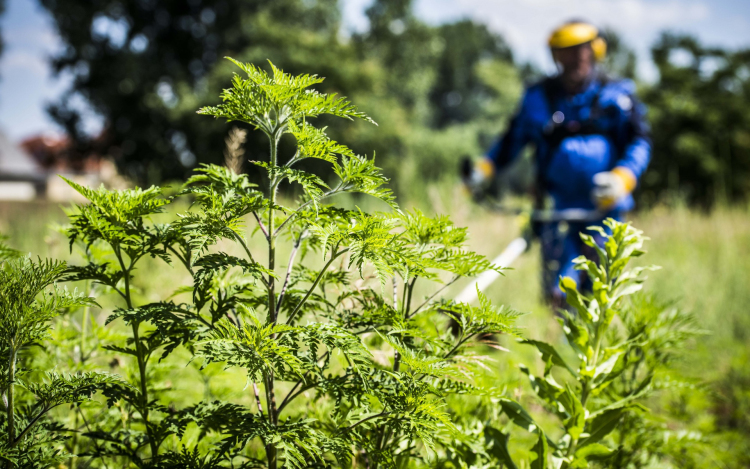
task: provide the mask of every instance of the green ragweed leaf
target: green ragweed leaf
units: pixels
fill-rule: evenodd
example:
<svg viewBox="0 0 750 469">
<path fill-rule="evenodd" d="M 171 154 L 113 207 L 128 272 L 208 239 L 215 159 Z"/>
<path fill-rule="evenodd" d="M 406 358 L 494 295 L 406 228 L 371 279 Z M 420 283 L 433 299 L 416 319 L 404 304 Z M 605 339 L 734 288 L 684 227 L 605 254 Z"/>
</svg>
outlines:
<svg viewBox="0 0 750 469">
<path fill-rule="evenodd" d="M 333 163 L 337 162 L 337 155 L 342 155 L 348 157 L 353 157 L 354 153 L 346 146 L 330 139 L 325 133 L 326 128 L 317 128 L 305 121 L 298 123 L 293 120 L 289 122 L 289 131 L 297 141 L 297 156 L 291 161 L 295 162 L 307 158 L 321 159 Z"/>
<path fill-rule="evenodd" d="M 345 98 L 325 94 L 309 89 L 313 85 L 321 83 L 324 79 L 313 75 L 305 75 L 295 76 L 285 73 L 270 63 L 272 75 L 252 64 L 239 62 L 233 59 L 227 58 L 244 71 L 247 79 L 235 74 L 232 81 L 232 87 L 223 91 L 221 95 L 222 104 L 202 108 L 197 113 L 233 121 L 239 121 L 248 123 L 270 135 L 278 128 L 287 126 L 290 121 L 297 121 L 306 118 L 327 114 L 350 119 L 359 118 L 374 123 L 371 119 L 361 112 Z"/>
<path fill-rule="evenodd" d="M 58 287 L 55 282 L 62 279 L 66 271 L 66 264 L 60 261 L 44 260 L 33 261 L 29 256 L 5 261 L 0 266 L 0 341 L 4 346 L 17 350 L 24 346 L 47 337 L 51 320 L 66 309 L 96 304 L 92 298 L 76 291 L 70 292 L 66 289 Z"/>
</svg>

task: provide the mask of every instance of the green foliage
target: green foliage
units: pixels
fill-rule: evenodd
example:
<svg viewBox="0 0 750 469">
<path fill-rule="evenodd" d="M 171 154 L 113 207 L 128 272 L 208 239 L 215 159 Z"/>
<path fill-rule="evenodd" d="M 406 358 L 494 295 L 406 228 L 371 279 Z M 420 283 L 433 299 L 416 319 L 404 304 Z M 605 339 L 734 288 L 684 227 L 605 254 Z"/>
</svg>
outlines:
<svg viewBox="0 0 750 469">
<path fill-rule="evenodd" d="M 7 238 L 7 236 L 0 235 L 0 262 L 12 258 L 17 257 L 21 254 L 16 250 L 4 243 Z"/>
<path fill-rule="evenodd" d="M 520 342 L 535 347 L 545 368 L 540 376 L 522 364 L 521 371 L 527 375 L 533 390 L 547 411 L 559 419 L 565 433 L 551 441 L 529 415 L 522 411 L 506 412 L 514 423 L 538 434 L 538 441 L 531 451 L 536 455 L 531 467 L 585 468 L 593 464 L 605 467 L 644 467 L 678 455 L 665 430 L 661 430 L 644 405 L 648 396 L 659 390 L 681 385 L 677 379 L 669 380 L 669 366 L 676 350 L 691 338 L 701 333 L 695 326 L 694 319 L 674 308 L 656 303 L 653 299 L 633 295 L 642 289 L 645 272 L 653 267 L 627 267 L 631 260 L 643 254 L 644 235 L 628 224 L 608 219 L 605 223 L 606 229 L 594 227 L 606 240 L 600 247 L 591 235 L 581 234 L 582 241 L 598 253 L 598 263 L 581 256 L 575 260 L 577 270 L 585 271 L 593 286 L 592 291 L 583 293 L 571 277 L 560 278 L 560 288 L 565 293 L 571 311 L 560 311 L 562 327 L 571 353 L 564 353 L 553 345 L 541 341 L 524 339 Z M 575 365 L 568 362 L 571 355 L 577 358 Z M 513 463 L 506 456 L 503 463 Z"/>
<path fill-rule="evenodd" d="M 272 73 L 234 61 L 243 72 L 222 95 L 222 104 L 202 108 L 199 113 L 252 125 L 266 136 L 270 145 L 270 160 L 253 163 L 266 174 L 263 189 L 227 168 L 203 165 L 175 197 L 191 199 L 192 205 L 173 222 L 159 225 L 153 221 L 172 200 L 161 197 L 158 187 L 122 191 L 90 190 L 68 182 L 90 201 L 70 212 L 71 226 L 65 230 L 72 246 L 83 246 L 88 264 L 67 269 L 68 279 L 94 281 L 118 296 L 121 303 L 106 322 L 124 321 L 133 333 L 103 348 L 131 358 L 137 366 L 129 375 L 129 385 L 110 385 L 105 391 L 110 405 L 121 408 L 127 417 L 122 423 L 106 420 L 89 430 L 93 453 L 103 460 L 123 460 L 138 467 L 253 467 L 263 461 L 268 468 L 364 464 L 391 468 L 411 460 L 428 461 L 463 437 L 453 422 L 446 396 L 488 393 L 472 383 L 487 357 L 471 352 L 474 340 L 493 334 L 519 334 L 512 324 L 519 314 L 507 308 L 496 308 L 481 294 L 479 307 L 437 299 L 440 292 L 460 279 L 494 268 L 485 258 L 465 250 L 466 230 L 454 226 L 447 217 L 430 218 L 418 211 L 402 213 L 375 162 L 332 140 L 307 120 L 323 114 L 372 122 L 346 99 L 309 89 L 322 81 L 321 77 L 289 75 L 271 64 Z M 253 398 L 237 402 L 208 399 L 165 407 L 165 393 L 158 380 L 157 350 L 160 361 L 186 355 L 206 373 L 215 363 L 242 371 Z M 147 302 L 138 297 L 136 271 L 150 259 L 170 263 L 176 259 L 193 281 L 174 295 L 191 294 L 191 301 L 179 304 L 170 298 Z M 383 214 L 341 209 L 323 203 L 326 198 L 343 193 L 360 193 L 379 199 L 394 210 Z M 260 262 L 250 248 L 246 220 L 251 215 L 267 247 L 267 261 Z M 338 180 L 327 184 L 319 176 L 294 166 L 307 158 L 327 162 Z M 278 189 L 283 181 L 298 183 L 305 189 L 298 203 L 290 207 L 279 206 Z M 418 285 L 443 284 L 421 300 L 414 292 Z M 283 274 L 276 261 L 286 241 L 290 258 Z M 287 155 L 279 143 L 289 133 L 297 147 Z M 456 323 L 456 336 L 443 327 L 425 327 L 432 322 L 447 324 L 451 317 Z M 186 446 L 185 437 L 197 433 L 203 436 L 201 444 Z"/>
<path fill-rule="evenodd" d="M 235 73 L 231 88 L 225 89 L 221 96 L 224 103 L 218 106 L 202 108 L 198 113 L 225 118 L 228 122 L 235 121 L 245 122 L 270 135 L 284 129 L 291 122 L 298 123 L 294 129 L 305 128 L 303 119 L 328 114 L 340 117 L 350 118 L 354 117 L 372 121 L 363 113 L 359 112 L 344 98 L 339 98 L 334 94 L 322 94 L 314 90 L 307 90 L 310 86 L 321 83 L 323 79 L 313 75 L 292 76 L 283 72 L 271 63 L 272 76 L 252 64 L 243 64 L 229 57 L 229 60 L 243 70 L 247 76 L 246 80 Z M 324 136 L 321 132 L 315 146 L 325 145 Z M 311 150 L 307 148 L 306 153 L 310 154 Z"/>
<path fill-rule="evenodd" d="M 731 51 L 707 47 L 691 36 L 664 33 L 652 48 L 652 56 L 659 73 L 659 81 L 646 89 L 643 98 L 650 108 L 653 131 L 654 154 L 671 155 L 667 159 L 655 158 L 642 185 L 645 192 L 653 198 L 665 193 L 682 197 L 690 203 L 705 206 L 746 200 L 749 188 L 748 183 L 750 172 L 750 135 L 747 131 L 750 115 L 747 111 L 749 78 L 747 72 L 750 61 L 750 52 L 746 49 Z"/>
<path fill-rule="evenodd" d="M 195 109 L 214 98 L 225 82 L 230 69 L 221 67 L 221 54 L 231 50 L 256 64 L 268 57 L 275 57 L 286 66 L 299 70 L 314 70 L 336 75 L 336 81 L 349 85 L 338 89 L 351 89 L 352 79 L 334 67 L 341 49 L 336 40 L 341 18 L 335 0 L 287 0 L 270 2 L 262 0 L 234 3 L 221 0 L 210 0 L 192 4 L 122 2 L 115 0 L 82 4 L 70 0 L 55 1 L 39 0 L 58 26 L 61 40 L 69 47 L 70 55 L 57 55 L 54 60 L 56 70 L 67 70 L 80 79 L 50 108 L 50 114 L 79 145 L 71 158 L 82 158 L 91 150 L 118 156 L 118 165 L 124 174 L 143 184 L 186 178 L 196 163 L 220 163 L 219 149 L 226 134 L 222 127 L 195 116 Z M 100 109 L 103 118 L 114 123 L 105 141 L 94 141 L 80 126 L 80 114 L 71 104 L 70 97 L 83 91 L 91 104 Z M 81 36 L 80 31 L 90 31 L 94 20 L 127 25 L 127 37 L 121 41 L 100 30 Z M 76 62 L 85 63 L 90 71 L 85 77 L 71 67 Z M 260 138 L 251 138 L 252 147 L 259 147 Z"/>
<path fill-rule="evenodd" d="M 226 136 L 226 128 L 196 117 L 194 109 L 212 101 L 234 69 L 219 60 L 226 50 L 257 68 L 273 69 L 262 62 L 269 56 L 283 69 L 296 73 L 312 71 L 329 78 L 320 88 L 354 97 L 382 127 L 377 129 L 325 120 L 333 140 L 346 141 L 355 152 L 376 151 L 395 192 L 420 204 L 431 184 L 456 181 L 456 162 L 461 155 L 486 153 L 518 105 L 524 85 L 542 77 L 530 64 L 517 63 L 506 41 L 482 22 L 462 19 L 433 26 L 419 19 L 412 0 L 376 0 L 366 9 L 367 25 L 349 38 L 342 34 L 342 3 L 334 0 L 250 0 L 238 3 L 210 0 L 190 4 L 174 3 L 159 4 L 105 0 L 82 4 L 75 0 L 39 0 L 54 21 L 64 46 L 54 59 L 55 70 L 75 76 L 69 89 L 50 108 L 51 117 L 63 126 L 75 142 L 68 158 L 81 161 L 91 153 L 112 155 L 121 172 L 142 185 L 184 179 L 199 165 L 222 162 L 218 149 Z M 648 106 L 655 156 L 648 171 L 639 182 L 638 199 L 649 204 L 678 199 L 703 206 L 747 200 L 750 165 L 747 102 L 749 50 L 729 50 L 706 46 L 693 37 L 665 32 L 652 46 L 651 59 L 659 74 L 656 84 L 640 83 L 640 95 Z M 616 32 L 607 28 L 608 53 L 603 66 L 615 76 L 637 79 L 635 54 Z M 110 126 L 101 139 L 85 134 L 75 96 L 83 96 Z M 306 155 L 305 167 L 327 181 L 329 168 L 319 160 L 327 155 Z M 101 29 L 87 35 L 93 22 L 120 25 L 126 32 L 122 39 Z M 533 179 L 528 161 L 512 179 L 525 179 L 514 188 L 525 193 Z M 269 152 L 260 134 L 250 135 L 248 144 L 263 161 Z M 244 92 L 263 84 L 252 79 L 267 76 L 253 72 L 244 80 Z M 303 74 L 287 87 L 312 85 L 318 78 Z M 315 138 L 310 126 L 294 130 L 297 138 Z M 225 109 L 227 116 L 244 111 L 242 106 Z M 338 98 L 330 97 L 331 102 L 310 104 L 331 107 Z M 502 188 L 513 184 L 503 179 Z"/>
<path fill-rule="evenodd" d="M 101 441 L 103 448 L 96 444 L 98 455 L 130 455 L 138 467 L 143 467 L 143 456 L 139 454 L 142 448 L 149 447 L 151 457 L 155 457 L 170 431 L 162 427 L 159 417 L 166 410 L 150 397 L 159 391 L 154 374 L 149 372 L 149 364 L 155 352 L 163 348 L 162 358 L 194 335 L 195 323 L 207 322 L 192 310 L 170 303 L 137 304 L 132 287 L 133 273 L 145 257 L 157 258 L 171 263 L 170 253 L 187 265 L 192 255 L 191 246 L 178 236 L 171 226 L 152 223 L 150 217 L 160 213 L 170 201 L 161 197 L 161 189 L 154 187 L 144 190 L 139 188 L 117 191 L 104 189 L 92 190 L 67 180 L 68 184 L 89 200 L 89 204 L 80 205 L 69 213 L 71 224 L 65 231 L 72 249 L 76 243 L 83 244 L 87 265 L 68 267 L 66 279 L 73 281 L 91 281 L 104 286 L 117 294 L 124 304 L 107 321 L 122 318 L 131 328 L 133 334 L 122 343 L 106 344 L 105 349 L 132 357 L 137 362 L 138 372 L 128 385 L 116 383 L 106 389 L 109 403 L 122 400 L 126 403 L 128 417 L 119 438 L 111 439 L 115 428 L 99 429 L 90 433 L 91 437 Z M 154 329 L 144 330 L 143 324 L 154 325 Z"/>
<path fill-rule="evenodd" d="M 91 399 L 92 394 L 118 382 L 116 378 L 103 373 L 70 374 L 49 372 L 42 376 L 26 365 L 30 346 L 43 343 L 49 338 L 52 318 L 68 309 L 96 304 L 90 297 L 58 287 L 55 283 L 63 277 L 66 267 L 65 263 L 47 260 L 34 261 L 29 257 L 18 257 L 0 262 L 0 350 L 3 356 L 0 368 L 0 383 L 5 411 L 0 418 L 0 459 L 10 467 L 30 468 L 47 466 L 72 456 L 61 449 L 65 429 L 47 417 L 51 410 L 66 403 L 76 405 Z"/>
<path fill-rule="evenodd" d="M 479 152 L 495 138 L 499 127 L 515 108 L 523 84 L 505 39 L 478 22 L 463 20 L 436 27 L 417 18 L 413 1 L 381 0 L 370 5 L 366 29 L 347 38 L 342 35 L 342 3 L 335 0 L 251 0 L 239 3 L 209 0 L 194 4 L 122 2 L 115 0 L 81 4 L 71 0 L 40 0 L 40 4 L 49 12 L 69 53 L 56 55 L 55 66 L 78 78 L 50 109 L 52 118 L 62 125 L 77 143 L 72 159 L 85 157 L 92 150 L 115 157 L 121 172 L 142 185 L 185 179 L 199 164 L 222 163 L 218 149 L 225 138 L 227 127 L 196 117 L 195 108 L 211 103 L 227 82 L 235 67 L 221 62 L 221 54 L 232 51 L 233 56 L 273 74 L 265 59 L 269 57 L 284 70 L 299 74 L 313 72 L 329 78 L 315 87 L 322 91 L 339 93 L 356 99 L 382 127 L 376 129 L 325 119 L 326 131 L 335 140 L 347 142 L 356 153 L 376 151 L 381 165 L 389 176 L 401 175 L 403 182 L 392 188 L 402 195 L 422 195 L 423 183 L 441 180 L 454 172 L 456 155 Z M 91 139 L 80 127 L 80 114 L 69 98 L 81 93 L 112 126 L 104 140 Z M 93 22 L 127 24 L 127 39 L 122 42 L 100 31 L 85 35 Z M 248 134 L 248 146 L 253 149 L 252 159 L 268 160 L 268 147 L 261 133 Z M 310 153 L 304 165 L 327 181 L 331 169 Z M 295 129 L 295 138 L 315 138 L 312 126 Z M 315 77 L 298 75 L 298 84 L 311 84 Z M 501 73 L 486 73 L 486 65 L 499 65 Z M 327 107 L 339 99 L 329 95 Z M 305 154 L 306 144 L 297 147 Z"/>
</svg>

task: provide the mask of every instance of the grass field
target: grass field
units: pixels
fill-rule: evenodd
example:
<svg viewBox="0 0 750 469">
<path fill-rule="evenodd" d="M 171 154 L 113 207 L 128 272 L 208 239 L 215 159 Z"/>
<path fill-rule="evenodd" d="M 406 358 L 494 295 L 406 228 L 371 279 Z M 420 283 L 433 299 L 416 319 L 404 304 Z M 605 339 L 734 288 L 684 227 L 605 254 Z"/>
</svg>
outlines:
<svg viewBox="0 0 750 469">
<path fill-rule="evenodd" d="M 687 428 L 704 432 L 716 453 L 706 459 L 713 467 L 747 467 L 750 431 L 750 312 L 750 210 L 738 208 L 720 208 L 708 214 L 681 208 L 660 208 L 632 214 L 630 219 L 651 238 L 643 262 L 664 267 L 650 275 L 646 289 L 663 299 L 674 300 L 680 308 L 691 311 L 697 316 L 699 325 L 709 333 L 693 341 L 678 365 L 682 375 L 706 390 L 700 397 L 683 401 L 684 396 L 676 395 L 658 404 L 671 414 L 679 415 Z M 560 340 L 560 327 L 540 300 L 538 273 L 539 258 L 538 248 L 535 244 L 506 274 L 488 289 L 488 294 L 495 304 L 504 304 L 529 313 L 520 320 L 526 336 L 555 342 Z M 35 255 L 69 259 L 67 242 L 50 225 L 65 222 L 65 215 L 58 206 L 46 204 L 1 204 L 0 209 L 0 233 L 10 236 L 10 245 Z M 434 196 L 420 205 L 433 207 L 435 211 L 451 213 L 457 225 L 469 227 L 471 248 L 491 258 L 497 255 L 520 231 L 512 217 L 494 215 L 467 204 L 465 195 L 457 192 Z M 505 385 L 522 393 L 525 377 L 514 369 L 518 358 L 534 357 L 531 351 L 508 344 L 512 351 L 498 360 L 498 369 Z M 155 273 L 149 284 L 164 286 L 181 283 L 167 271 Z M 448 290 L 447 296 L 458 293 L 463 284 Z"/>
</svg>

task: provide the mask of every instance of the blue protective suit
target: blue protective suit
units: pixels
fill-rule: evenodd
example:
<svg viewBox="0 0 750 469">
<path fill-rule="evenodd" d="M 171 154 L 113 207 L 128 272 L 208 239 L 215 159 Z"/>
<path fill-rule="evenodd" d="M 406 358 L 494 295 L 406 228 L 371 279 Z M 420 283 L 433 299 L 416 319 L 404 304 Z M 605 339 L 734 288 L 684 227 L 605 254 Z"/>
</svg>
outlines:
<svg viewBox="0 0 750 469">
<path fill-rule="evenodd" d="M 594 174 L 621 166 L 628 169 L 639 179 L 649 163 L 651 152 L 649 129 L 645 119 L 645 107 L 635 99 L 635 84 L 630 80 L 617 80 L 596 76 L 579 94 L 567 95 L 557 78 L 549 78 L 528 88 L 518 112 L 505 133 L 489 151 L 487 157 L 494 162 L 497 171 L 501 171 L 516 159 L 526 144 L 535 144 L 536 150 L 537 189 L 552 197 L 556 209 L 578 208 L 591 210 L 595 208 L 591 196 Z M 545 290 L 549 294 L 558 294 L 557 279 L 559 275 L 576 276 L 571 260 L 587 251 L 578 234 L 586 227 L 597 223 L 568 225 L 548 224 L 536 230 L 541 239 L 544 265 Z M 616 202 L 608 215 L 618 219 L 623 212 L 634 208 L 633 197 L 629 195 Z"/>
</svg>

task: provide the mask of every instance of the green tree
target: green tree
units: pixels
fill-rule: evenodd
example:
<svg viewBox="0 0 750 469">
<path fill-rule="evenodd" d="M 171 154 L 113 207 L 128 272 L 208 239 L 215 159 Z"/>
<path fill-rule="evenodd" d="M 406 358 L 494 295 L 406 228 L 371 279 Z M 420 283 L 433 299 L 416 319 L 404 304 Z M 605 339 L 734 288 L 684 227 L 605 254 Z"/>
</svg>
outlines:
<svg viewBox="0 0 750 469">
<path fill-rule="evenodd" d="M 72 0 L 39 0 L 51 14 L 66 48 L 53 59 L 54 71 L 72 74 L 72 86 L 50 109 L 51 116 L 64 127 L 77 144 L 72 158 L 94 151 L 115 156 L 119 167 L 127 175 L 142 183 L 185 177 L 197 162 L 221 162 L 220 148 L 224 136 L 220 127 L 201 121 L 193 110 L 218 92 L 229 69 L 215 66 L 220 58 L 231 53 L 248 60 L 260 60 L 270 56 L 283 65 L 307 64 L 330 44 L 335 43 L 339 28 L 339 12 L 335 0 L 228 1 L 216 0 L 198 2 L 168 1 L 107 0 L 99 2 Z M 105 131 L 101 138 L 92 138 L 82 132 L 82 110 L 74 102 L 81 97 L 105 122 Z"/>
<path fill-rule="evenodd" d="M 496 90 L 489 81 L 502 81 L 503 76 L 481 76 L 477 68 L 484 64 L 494 62 L 501 62 L 512 65 L 513 61 L 512 52 L 502 37 L 489 31 L 486 26 L 469 20 L 462 20 L 455 23 L 441 25 L 437 32 L 443 46 L 437 61 L 437 76 L 429 96 L 436 109 L 432 118 L 433 125 L 442 128 L 452 123 L 465 123 L 487 116 L 487 102 L 491 101 Z"/>
<path fill-rule="evenodd" d="M 377 130 L 363 123 L 351 126 L 323 117 L 331 137 L 347 141 L 356 152 L 374 151 L 387 174 L 404 180 L 431 181 L 454 173 L 456 157 L 478 151 L 498 129 L 496 102 L 514 94 L 503 91 L 509 75 L 516 86 L 510 52 L 501 37 L 470 21 L 435 27 L 416 19 L 411 0 L 378 0 L 367 11 L 368 29 L 347 39 L 341 32 L 340 6 L 335 0 L 227 1 L 190 2 L 39 0 L 51 13 L 67 48 L 52 61 L 56 70 L 75 76 L 69 92 L 50 108 L 53 117 L 65 127 L 77 144 L 71 157 L 93 150 L 116 157 L 120 170 L 140 183 L 185 178 L 198 163 L 219 163 L 222 159 L 219 149 L 227 131 L 216 123 L 202 121 L 193 111 L 217 94 L 231 72 L 228 66 L 215 61 L 228 53 L 242 61 L 264 65 L 267 57 L 291 73 L 314 72 L 328 77 L 321 90 L 350 95 L 382 125 Z M 105 133 L 95 140 L 81 133 L 80 97 L 105 120 Z M 257 133 L 250 133 L 248 143 L 258 160 L 269 156 Z M 300 168 L 321 173 L 322 178 L 334 177 L 330 169 L 316 161 L 303 161 Z M 500 75 L 487 74 L 485 64 L 497 62 L 508 64 Z M 263 181 L 258 170 L 247 168 L 254 183 Z M 406 193 L 415 184 L 395 184 L 394 190 Z M 291 149 L 290 141 L 281 141 L 282 148 Z M 448 129 L 455 122 L 467 126 Z M 484 119 L 478 128 L 472 124 Z"/>
<path fill-rule="evenodd" d="M 412 0 L 378 0 L 366 11 L 371 24 L 368 30 L 353 37 L 360 59 L 378 66 L 376 73 L 380 79 L 369 93 L 355 95 L 358 100 L 381 125 L 379 129 L 365 129 L 354 139 L 353 148 L 358 149 L 360 144 L 386 157 L 381 163 L 387 175 L 394 177 L 394 190 L 400 195 L 422 200 L 428 184 L 445 179 L 455 180 L 457 162 L 462 155 L 480 153 L 495 139 L 505 120 L 515 108 L 521 91 L 521 80 L 512 61 L 512 55 L 501 36 L 489 32 L 486 26 L 465 20 L 438 26 L 428 25 L 415 16 Z"/>
<path fill-rule="evenodd" d="M 709 206 L 716 203 L 745 200 L 750 192 L 750 118 L 748 110 L 750 95 L 750 50 L 731 51 L 705 47 L 692 37 L 664 33 L 652 49 L 653 60 L 660 73 L 658 82 L 647 88 L 643 94 L 644 100 L 649 106 L 653 132 L 654 157 L 648 173 L 642 182 L 643 195 L 653 200 L 664 194 L 679 195 L 691 203 Z"/>
</svg>

